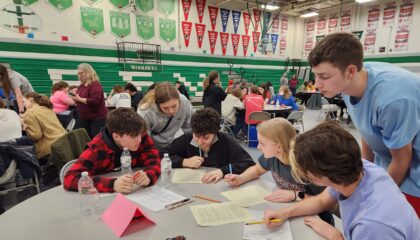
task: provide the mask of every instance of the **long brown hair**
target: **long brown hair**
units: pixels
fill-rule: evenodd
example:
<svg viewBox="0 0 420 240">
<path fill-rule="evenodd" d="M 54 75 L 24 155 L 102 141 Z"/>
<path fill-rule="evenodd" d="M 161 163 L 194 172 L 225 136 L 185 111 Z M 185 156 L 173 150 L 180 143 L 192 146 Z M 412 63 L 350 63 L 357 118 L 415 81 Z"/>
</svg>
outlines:
<svg viewBox="0 0 420 240">
<path fill-rule="evenodd" d="M 0 77 L 1 86 L 3 89 L 3 93 L 8 100 L 9 96 L 11 89 L 11 85 L 8 72 L 6 67 L 5 66 L 0 64 L 0 73 L 1 79 Z"/>
<path fill-rule="evenodd" d="M 219 73 L 215 70 L 211 70 L 208 75 L 203 81 L 203 88 L 205 92 L 209 86 L 213 84 L 214 84 L 214 80 L 218 79 L 219 77 Z"/>
<path fill-rule="evenodd" d="M 47 107 L 47 108 L 51 109 L 53 108 L 53 104 L 52 104 L 47 96 L 39 94 L 35 92 L 30 92 L 25 95 L 25 98 L 32 98 L 34 102 L 41 106 Z"/>
<path fill-rule="evenodd" d="M 51 93 L 53 94 L 57 91 L 59 91 L 68 87 L 69 87 L 69 84 L 63 81 L 61 81 L 56 83 L 52 86 Z"/>
<path fill-rule="evenodd" d="M 175 86 L 169 82 L 164 82 L 159 84 L 154 88 L 155 89 L 149 91 L 139 104 L 140 107 L 141 105 L 141 110 L 144 110 L 150 107 L 151 104 L 154 103 L 159 107 L 160 104 L 167 102 L 172 99 L 176 99 L 178 100 L 180 99 L 178 90 L 177 90 Z"/>
</svg>

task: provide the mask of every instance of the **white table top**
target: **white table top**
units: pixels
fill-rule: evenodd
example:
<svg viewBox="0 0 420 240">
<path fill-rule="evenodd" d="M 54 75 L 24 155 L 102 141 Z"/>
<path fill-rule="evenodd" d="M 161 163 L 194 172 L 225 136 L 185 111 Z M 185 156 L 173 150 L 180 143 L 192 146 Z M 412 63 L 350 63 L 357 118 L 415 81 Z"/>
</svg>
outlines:
<svg viewBox="0 0 420 240">
<path fill-rule="evenodd" d="M 290 106 L 283 106 L 285 107 L 279 106 L 266 104 L 264 107 L 263 111 L 279 111 L 290 110 L 293 108 Z"/>
<path fill-rule="evenodd" d="M 61 185 L 35 196 L 17 205 L 0 216 L 0 228 L 1 238 L 13 240 L 41 239 L 45 240 L 52 239 L 68 240 L 99 239 L 103 240 L 110 239 L 118 239 L 99 217 L 114 199 L 115 195 L 99 199 L 96 216 L 81 216 L 80 211 L 80 202 L 78 193 L 65 191 Z M 205 204 L 210 203 L 196 198 L 193 203 L 171 210 L 163 210 L 156 213 L 141 207 L 156 220 L 157 224 L 142 230 L 124 233 L 123 239 L 144 239 L 159 240 L 180 235 L 184 235 L 190 240 L 222 239 L 237 240 L 243 239 L 243 223 L 230 224 L 214 227 L 199 227 L 195 221 L 188 206 L 199 204 Z M 219 183 L 206 185 L 198 184 L 175 184 L 172 190 L 177 193 L 187 197 L 194 195 L 202 195 L 222 201 L 227 201 L 219 192 L 232 189 L 221 180 Z M 294 240 L 302 239 L 309 240 L 322 238 L 303 222 L 303 217 L 289 219 Z M 249 208 L 253 210 L 260 210 L 277 208 L 289 205 L 282 203 L 268 203 L 268 202 Z M 258 184 L 272 190 L 272 183 L 258 179 L 244 185 Z"/>
</svg>

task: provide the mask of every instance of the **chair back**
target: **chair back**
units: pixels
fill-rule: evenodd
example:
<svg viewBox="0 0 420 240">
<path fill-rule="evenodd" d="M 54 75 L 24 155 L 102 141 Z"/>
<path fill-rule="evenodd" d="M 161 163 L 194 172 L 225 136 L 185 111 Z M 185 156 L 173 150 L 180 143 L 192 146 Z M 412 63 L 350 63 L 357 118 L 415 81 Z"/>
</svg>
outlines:
<svg viewBox="0 0 420 240">
<path fill-rule="evenodd" d="M 297 121 L 301 121 L 303 116 L 303 112 L 301 111 L 295 111 L 291 113 L 287 118 L 287 120 Z"/>
<path fill-rule="evenodd" d="M 262 111 L 256 111 L 258 112 L 254 112 L 250 113 L 248 120 L 248 122 L 255 121 L 260 122 L 271 119 L 271 115 L 269 113 Z"/>
<path fill-rule="evenodd" d="M 60 183 L 63 184 L 64 178 L 66 174 L 71 168 L 77 160 L 78 159 L 73 159 L 75 160 L 72 160 L 68 162 L 61 168 L 60 174 L 59 178 L 60 176 Z"/>
<path fill-rule="evenodd" d="M 73 130 L 75 126 L 76 121 L 73 117 L 68 124 L 66 128 L 66 131 L 69 132 Z"/>
</svg>

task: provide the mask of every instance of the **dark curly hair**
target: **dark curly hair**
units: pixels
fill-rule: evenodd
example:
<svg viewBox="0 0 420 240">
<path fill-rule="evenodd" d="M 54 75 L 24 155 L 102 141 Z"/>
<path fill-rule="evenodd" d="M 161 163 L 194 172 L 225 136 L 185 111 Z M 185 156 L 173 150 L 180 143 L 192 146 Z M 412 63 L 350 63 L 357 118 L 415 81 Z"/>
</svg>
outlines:
<svg viewBox="0 0 420 240">
<path fill-rule="evenodd" d="M 143 118 L 133 110 L 130 108 L 125 108 L 121 107 L 111 111 L 107 113 L 106 122 L 106 127 L 110 133 L 116 133 L 120 135 L 126 134 L 134 137 L 146 132 L 146 124 Z"/>
<path fill-rule="evenodd" d="M 205 108 L 198 110 L 192 115 L 191 122 L 192 132 L 197 135 L 199 136 L 203 136 L 209 134 L 216 134 L 220 129 L 220 114 L 215 110 L 211 108 Z"/>
</svg>

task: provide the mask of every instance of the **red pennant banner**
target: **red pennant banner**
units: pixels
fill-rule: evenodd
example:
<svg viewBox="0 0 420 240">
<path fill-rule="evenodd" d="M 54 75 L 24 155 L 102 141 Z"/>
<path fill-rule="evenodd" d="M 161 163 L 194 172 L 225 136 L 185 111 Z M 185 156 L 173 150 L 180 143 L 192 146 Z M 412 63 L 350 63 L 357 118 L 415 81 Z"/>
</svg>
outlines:
<svg viewBox="0 0 420 240">
<path fill-rule="evenodd" d="M 217 20 L 217 16 L 218 16 L 219 9 L 218 7 L 208 6 L 209 14 L 212 30 L 213 31 L 215 31 L 216 24 Z"/>
<path fill-rule="evenodd" d="M 202 23 L 204 13 L 206 2 L 206 0 L 196 0 L 197 13 L 198 13 L 199 22 Z"/>
<path fill-rule="evenodd" d="M 256 9 L 253 9 L 254 17 L 254 24 L 255 22 L 254 29 L 256 31 L 258 31 L 259 23 L 260 25 L 261 15 L 261 11 Z"/>
<path fill-rule="evenodd" d="M 182 21 L 182 25 L 181 23 L 183 34 L 184 34 L 184 38 L 185 46 L 187 47 L 189 46 L 189 42 L 192 28 L 192 22 L 186 22 Z"/>
<path fill-rule="evenodd" d="M 260 37 L 260 32 L 257 32 L 253 31 L 252 34 L 253 42 L 254 50 L 254 54 L 257 50 Z"/>
<path fill-rule="evenodd" d="M 222 54 L 225 55 L 226 55 L 226 51 L 229 37 L 229 33 L 221 32 L 220 33 L 221 44 L 222 50 Z"/>
<path fill-rule="evenodd" d="M 201 24 L 195 23 L 196 32 L 197 36 L 198 46 L 200 48 L 202 47 L 202 43 L 205 31 L 206 26 L 205 24 Z"/>
<path fill-rule="evenodd" d="M 208 35 L 210 46 L 211 54 L 214 54 L 215 47 L 217 39 L 218 33 L 219 32 L 212 31 L 208 31 Z"/>
<path fill-rule="evenodd" d="M 250 25 L 251 17 L 249 13 L 247 12 L 243 12 L 244 23 L 245 31 L 245 35 L 248 35 L 249 25 Z"/>
<path fill-rule="evenodd" d="M 275 15 L 273 18 L 272 27 L 272 31 L 273 33 L 277 33 L 278 32 L 279 24 L 280 20 L 279 22 L 279 15 Z"/>
<path fill-rule="evenodd" d="M 242 35 L 242 41 L 244 56 L 246 56 L 248 48 L 250 37 L 251 36 L 246 35 Z"/>
<path fill-rule="evenodd" d="M 238 55 L 237 54 L 238 47 L 240 39 L 240 36 L 242 35 L 238 34 L 231 34 L 232 42 L 234 56 Z"/>
<path fill-rule="evenodd" d="M 189 13 L 192 1 L 193 0 L 181 0 L 182 2 L 183 9 L 184 15 L 184 20 L 187 21 L 188 21 Z"/>
</svg>

